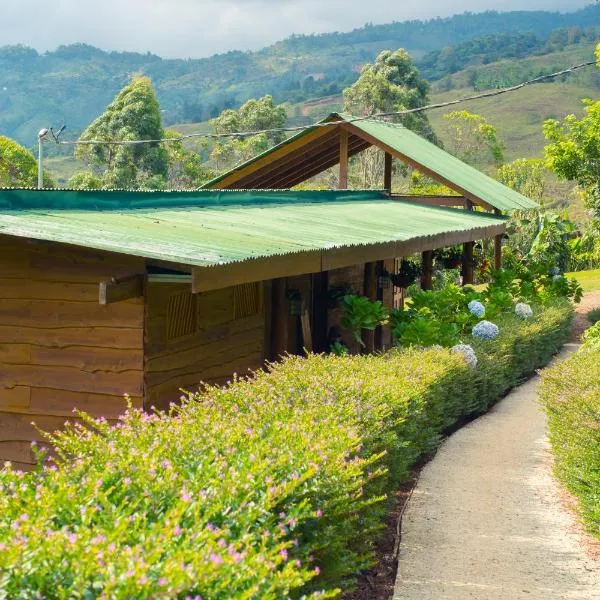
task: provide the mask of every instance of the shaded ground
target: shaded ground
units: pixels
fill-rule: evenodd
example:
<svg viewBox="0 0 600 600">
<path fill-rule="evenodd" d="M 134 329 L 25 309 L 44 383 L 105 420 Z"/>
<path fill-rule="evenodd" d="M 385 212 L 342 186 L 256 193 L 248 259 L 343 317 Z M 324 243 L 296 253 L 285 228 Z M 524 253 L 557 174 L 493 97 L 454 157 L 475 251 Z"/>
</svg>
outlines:
<svg viewBox="0 0 600 600">
<path fill-rule="evenodd" d="M 515 390 L 486 414 L 457 432 L 444 443 L 436 456 L 423 470 L 403 518 L 399 568 L 393 600 L 466 600 L 518 600 L 525 598 L 532 600 L 600 600 L 600 567 L 584 550 L 584 544 L 574 518 L 561 504 L 562 492 L 551 476 L 551 462 L 546 435 L 545 417 L 537 403 L 538 378 L 534 378 Z"/>
<path fill-rule="evenodd" d="M 586 292 L 580 304 L 575 307 L 575 316 L 572 327 L 570 340 L 573 342 L 577 342 L 581 340 L 581 335 L 590 325 L 586 315 L 592 308 L 600 308 L 600 291 Z"/>
</svg>

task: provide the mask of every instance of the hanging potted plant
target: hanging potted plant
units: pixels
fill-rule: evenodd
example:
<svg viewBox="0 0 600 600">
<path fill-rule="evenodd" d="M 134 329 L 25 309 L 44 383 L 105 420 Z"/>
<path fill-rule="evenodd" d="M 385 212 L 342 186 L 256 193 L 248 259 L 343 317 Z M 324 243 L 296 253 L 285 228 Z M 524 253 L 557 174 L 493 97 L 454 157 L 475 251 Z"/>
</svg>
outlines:
<svg viewBox="0 0 600 600">
<path fill-rule="evenodd" d="M 459 246 L 454 246 L 442 249 L 438 252 L 436 257 L 445 269 L 456 269 L 460 267 L 462 263 L 462 248 Z"/>
<path fill-rule="evenodd" d="M 400 270 L 395 274 L 390 277 L 394 286 L 405 289 L 414 283 L 420 277 L 422 270 L 421 265 L 414 261 L 407 260 L 403 259 L 400 266 Z"/>
</svg>

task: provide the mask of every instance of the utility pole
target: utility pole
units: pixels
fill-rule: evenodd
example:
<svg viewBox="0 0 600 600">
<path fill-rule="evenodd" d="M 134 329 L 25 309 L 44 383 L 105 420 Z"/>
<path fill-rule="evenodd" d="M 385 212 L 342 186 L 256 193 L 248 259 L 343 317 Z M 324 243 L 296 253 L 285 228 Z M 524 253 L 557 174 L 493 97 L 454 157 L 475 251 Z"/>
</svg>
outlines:
<svg viewBox="0 0 600 600">
<path fill-rule="evenodd" d="M 45 138 L 49 132 L 49 129 L 45 128 L 38 133 L 38 186 L 37 184 L 38 189 L 43 189 L 43 142 Z"/>
</svg>

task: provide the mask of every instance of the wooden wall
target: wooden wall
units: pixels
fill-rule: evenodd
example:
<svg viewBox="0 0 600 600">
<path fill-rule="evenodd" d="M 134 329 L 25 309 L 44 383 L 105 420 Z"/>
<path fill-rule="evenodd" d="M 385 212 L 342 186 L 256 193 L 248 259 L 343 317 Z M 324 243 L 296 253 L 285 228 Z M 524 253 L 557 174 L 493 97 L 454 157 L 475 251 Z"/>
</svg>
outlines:
<svg viewBox="0 0 600 600">
<path fill-rule="evenodd" d="M 164 408 L 181 397 L 181 389 L 195 391 L 201 383 L 223 383 L 235 373 L 242 376 L 263 366 L 265 354 L 265 284 L 261 283 L 238 286 L 210 292 L 192 295 L 189 284 L 148 283 L 145 335 L 146 407 Z"/>
<path fill-rule="evenodd" d="M 0 235 L 0 461 L 9 460 L 25 468 L 34 461 L 29 444 L 41 436 L 32 425 L 32 420 L 43 429 L 52 430 L 60 427 L 76 407 L 98 416 L 117 417 L 126 407 L 123 395 L 128 392 L 136 406 L 141 406 L 143 393 L 143 326 L 144 304 L 142 298 L 104 306 L 98 303 L 99 281 L 143 272 L 145 268 L 142 259 L 79 249 L 59 244 L 36 242 Z"/>
</svg>

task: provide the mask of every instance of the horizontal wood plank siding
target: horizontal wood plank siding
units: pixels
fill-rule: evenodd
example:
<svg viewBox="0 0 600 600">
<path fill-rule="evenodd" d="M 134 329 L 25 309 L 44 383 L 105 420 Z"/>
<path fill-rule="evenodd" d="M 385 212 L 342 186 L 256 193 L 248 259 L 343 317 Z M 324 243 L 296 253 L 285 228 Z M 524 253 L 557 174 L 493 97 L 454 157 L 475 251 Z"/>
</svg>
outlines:
<svg viewBox="0 0 600 600">
<path fill-rule="evenodd" d="M 16 465 L 29 465 L 35 460 L 30 450 L 31 441 L 41 441 L 33 422 L 46 431 L 61 428 L 67 418 L 72 418 L 74 408 L 111 419 L 118 417 L 126 408 L 125 394 L 129 394 L 134 406 L 141 407 L 143 400 L 143 344 L 144 302 L 142 298 L 101 306 L 98 299 L 100 281 L 145 272 L 144 259 L 81 249 L 59 244 L 0 236 L 0 460 L 11 460 Z"/>
<path fill-rule="evenodd" d="M 258 289 L 260 296 L 254 304 L 248 297 L 253 293 L 252 288 L 238 289 L 231 287 L 193 295 L 189 285 L 155 283 L 149 282 L 146 293 L 147 298 L 145 338 L 146 351 L 145 365 L 146 405 L 166 408 L 170 402 L 180 400 L 181 390 L 196 391 L 201 383 L 223 383 L 236 373 L 242 376 L 261 367 L 264 361 L 265 329 L 264 303 L 262 297 L 262 283 Z M 253 306 L 258 310 L 251 315 L 246 308 L 240 317 L 236 319 L 236 299 L 244 298 L 247 306 Z M 179 337 L 171 337 L 182 330 L 188 333 Z M 193 322 L 193 332 L 188 328 Z"/>
</svg>

